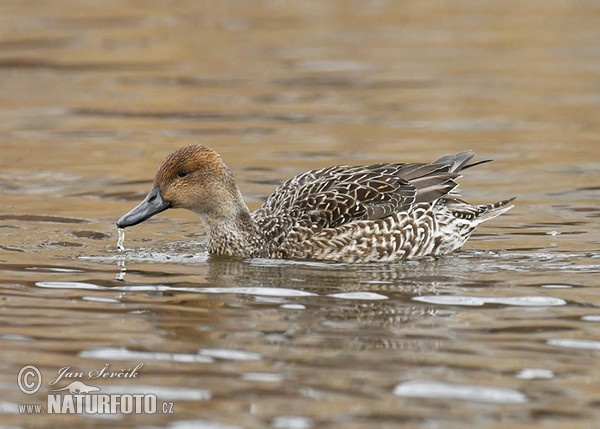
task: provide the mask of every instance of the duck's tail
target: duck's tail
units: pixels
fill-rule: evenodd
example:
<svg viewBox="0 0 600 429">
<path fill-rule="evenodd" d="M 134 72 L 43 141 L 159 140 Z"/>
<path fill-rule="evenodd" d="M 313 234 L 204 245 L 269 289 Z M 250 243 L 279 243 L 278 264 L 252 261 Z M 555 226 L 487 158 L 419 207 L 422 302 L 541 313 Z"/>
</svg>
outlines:
<svg viewBox="0 0 600 429">
<path fill-rule="evenodd" d="M 481 205 L 476 206 L 480 213 L 476 218 L 476 222 L 479 223 L 492 219 L 506 212 L 514 207 L 514 205 L 508 205 L 517 197 L 513 197 L 508 199 L 501 201 L 493 203 Z"/>
<path fill-rule="evenodd" d="M 450 209 L 453 217 L 458 220 L 470 225 L 473 229 L 481 223 L 494 218 L 511 209 L 514 205 L 508 205 L 516 198 L 514 197 L 509 199 L 493 203 L 478 205 L 472 205 L 458 198 L 446 198 L 445 201 L 446 206 Z"/>
</svg>

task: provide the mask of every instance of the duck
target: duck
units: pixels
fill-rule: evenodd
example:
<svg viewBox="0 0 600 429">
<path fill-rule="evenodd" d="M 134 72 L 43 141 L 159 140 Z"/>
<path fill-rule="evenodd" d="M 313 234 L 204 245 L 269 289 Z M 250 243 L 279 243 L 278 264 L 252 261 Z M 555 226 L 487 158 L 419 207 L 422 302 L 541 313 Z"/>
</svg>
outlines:
<svg viewBox="0 0 600 429">
<path fill-rule="evenodd" d="M 490 161 L 486 160 L 467 164 L 476 154 L 471 150 L 443 156 L 430 163 L 381 163 L 366 165 L 338 165 L 304 172 L 282 183 L 256 211 L 250 212 L 233 175 L 217 152 L 201 143 L 181 148 L 168 156 L 156 172 L 152 188 L 144 199 L 116 222 L 119 229 L 134 226 L 168 209 L 185 208 L 198 214 L 205 228 L 209 255 L 242 258 L 267 258 L 362 263 L 403 260 L 445 255 L 460 249 L 479 225 L 511 209 L 514 197 L 493 203 L 473 205 L 461 199 L 457 182 L 462 170 Z"/>
</svg>

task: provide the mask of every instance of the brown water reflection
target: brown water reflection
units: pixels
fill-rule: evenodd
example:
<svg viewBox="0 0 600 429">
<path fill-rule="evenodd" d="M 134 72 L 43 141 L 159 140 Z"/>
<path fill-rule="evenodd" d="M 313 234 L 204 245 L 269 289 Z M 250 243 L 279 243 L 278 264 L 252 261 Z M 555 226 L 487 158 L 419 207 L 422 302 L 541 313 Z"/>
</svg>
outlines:
<svg viewBox="0 0 600 429">
<path fill-rule="evenodd" d="M 600 92 L 599 14 L 596 2 L 385 2 L 175 2 L 49 2 L 14 1 L 1 3 L 0 84 L 0 300 L 0 423 L 17 427 L 270 427 L 278 428 L 467 427 L 595 427 L 600 415 L 600 378 L 599 243 L 600 151 L 598 147 Z M 471 148 L 496 162 L 471 170 L 461 183 L 465 198 L 477 203 L 518 195 L 516 208 L 482 227 L 461 253 L 444 258 L 395 264 L 341 265 L 259 260 L 237 261 L 208 258 L 195 215 L 173 210 L 127 231 L 126 253 L 117 253 L 115 220 L 147 193 L 156 167 L 167 153 L 196 141 L 215 147 L 233 170 L 252 210 L 284 179 L 308 169 L 341 163 L 432 160 L 443 154 Z M 155 394 L 160 402 L 173 402 L 174 414 L 80 415 L 20 415 L 18 404 L 46 403 L 52 381 L 65 366 L 87 374 L 108 364 L 114 371 L 144 364 L 137 378 L 80 379 L 106 393 Z M 25 364 L 37 365 L 42 375 L 42 388 L 30 397 L 17 389 L 16 376 Z"/>
</svg>

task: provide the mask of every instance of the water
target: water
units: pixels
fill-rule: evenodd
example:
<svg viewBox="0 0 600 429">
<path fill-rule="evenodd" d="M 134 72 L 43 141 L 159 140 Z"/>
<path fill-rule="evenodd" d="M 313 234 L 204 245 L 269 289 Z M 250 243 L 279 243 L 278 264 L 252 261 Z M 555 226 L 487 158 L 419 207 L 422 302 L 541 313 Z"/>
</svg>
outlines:
<svg viewBox="0 0 600 429">
<path fill-rule="evenodd" d="M 80 3 L 54 1 L 2 4 L 0 132 L 0 347 L 0 424 L 11 427 L 323 428 L 596 427 L 600 417 L 600 317 L 599 148 L 598 89 L 600 61 L 596 2 L 454 2 L 452 7 L 430 2 L 270 2 L 268 6 L 238 2 L 178 2 L 176 7 L 158 2 Z M 281 181 L 307 170 L 331 165 L 394 161 L 421 162 L 470 148 L 495 161 L 466 171 L 460 186 L 468 202 L 483 203 L 516 196 L 515 209 L 481 226 L 462 252 L 438 259 L 366 265 L 210 258 L 206 253 L 203 232 L 194 214 L 170 209 L 127 231 L 127 249 L 118 251 L 115 221 L 148 194 L 156 168 L 168 153 L 191 142 L 214 146 L 234 173 L 251 209 L 256 209 Z M 46 404 L 52 389 L 63 388 L 74 380 L 100 388 L 99 394 L 154 395 L 162 408 L 156 414 L 19 414 L 19 404 Z M 27 364 L 37 367 L 43 382 L 33 395 L 23 394 L 16 383 L 19 372 Z M 91 377 L 107 366 L 111 374 L 137 370 L 135 378 Z M 66 366 L 74 376 L 50 384 Z"/>
<path fill-rule="evenodd" d="M 125 251 L 124 243 L 125 237 L 125 230 L 122 228 L 118 228 L 117 230 L 118 234 L 117 247 L 118 251 L 121 252 Z"/>
</svg>

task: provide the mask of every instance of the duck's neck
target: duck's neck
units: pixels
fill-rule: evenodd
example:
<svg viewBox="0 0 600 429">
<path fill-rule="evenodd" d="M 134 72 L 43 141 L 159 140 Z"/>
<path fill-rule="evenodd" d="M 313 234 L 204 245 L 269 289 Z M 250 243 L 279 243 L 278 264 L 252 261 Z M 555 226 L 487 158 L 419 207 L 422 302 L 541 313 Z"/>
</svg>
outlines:
<svg viewBox="0 0 600 429">
<path fill-rule="evenodd" d="M 207 237 L 207 244 L 209 253 L 219 255 L 239 257 L 250 257 L 259 256 L 263 241 L 260 237 L 260 232 L 250 214 L 249 210 L 244 202 L 240 192 L 236 189 L 235 195 L 231 195 L 232 200 L 226 203 L 226 210 L 221 210 L 217 212 L 205 213 L 201 215 L 206 227 Z"/>
</svg>

